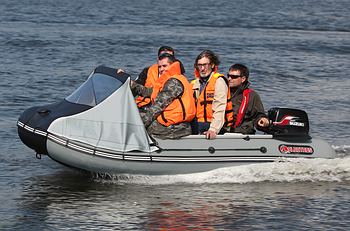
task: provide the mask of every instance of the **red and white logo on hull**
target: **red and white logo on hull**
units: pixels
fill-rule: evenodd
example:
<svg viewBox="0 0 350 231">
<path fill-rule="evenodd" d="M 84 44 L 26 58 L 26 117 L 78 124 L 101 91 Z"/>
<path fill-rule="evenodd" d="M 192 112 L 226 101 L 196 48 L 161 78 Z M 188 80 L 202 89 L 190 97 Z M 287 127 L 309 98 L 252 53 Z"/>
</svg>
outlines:
<svg viewBox="0 0 350 231">
<path fill-rule="evenodd" d="M 287 145 L 281 144 L 283 145 L 279 145 L 279 151 L 283 154 L 306 154 L 310 155 L 314 153 L 314 151 L 312 147 L 310 146 L 305 146 L 291 145 Z"/>
</svg>

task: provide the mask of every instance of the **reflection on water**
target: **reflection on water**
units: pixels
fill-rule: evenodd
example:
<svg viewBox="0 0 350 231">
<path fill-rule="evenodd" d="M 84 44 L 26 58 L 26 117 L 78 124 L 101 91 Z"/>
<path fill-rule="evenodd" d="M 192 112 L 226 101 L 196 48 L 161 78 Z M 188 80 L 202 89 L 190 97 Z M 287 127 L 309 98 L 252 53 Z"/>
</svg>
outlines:
<svg viewBox="0 0 350 231">
<path fill-rule="evenodd" d="M 338 223 L 337 218 L 332 215 L 335 211 L 338 215 L 349 216 L 345 207 L 350 198 L 350 194 L 339 193 L 345 190 L 350 192 L 350 185 L 331 182 L 314 182 L 310 181 L 286 182 L 278 184 L 271 182 L 266 182 L 243 184 L 215 184 L 205 183 L 189 184 L 185 183 L 169 184 L 140 184 L 129 178 L 129 183 L 124 182 L 120 184 L 106 176 L 102 181 L 91 174 L 72 171 L 65 171 L 58 174 L 53 174 L 29 179 L 28 184 L 23 185 L 23 195 L 16 200 L 19 211 L 12 228 L 20 230 L 29 224 L 32 230 L 44 229 L 48 230 L 59 229 L 73 229 L 77 230 L 93 228 L 127 230 L 131 229 L 144 230 L 172 229 L 181 230 L 253 229 L 258 227 L 264 229 L 279 229 L 282 223 L 288 228 L 302 228 L 306 226 L 321 229 L 327 222 L 330 226 Z M 329 197 L 334 197 L 338 198 L 329 202 Z"/>
</svg>

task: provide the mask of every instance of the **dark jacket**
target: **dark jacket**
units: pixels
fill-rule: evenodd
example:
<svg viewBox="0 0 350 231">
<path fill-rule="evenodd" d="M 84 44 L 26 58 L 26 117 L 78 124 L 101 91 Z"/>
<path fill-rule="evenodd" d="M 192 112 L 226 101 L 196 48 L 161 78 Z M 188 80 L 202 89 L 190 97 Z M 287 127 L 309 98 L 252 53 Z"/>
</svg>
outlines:
<svg viewBox="0 0 350 231">
<path fill-rule="evenodd" d="M 247 108 L 243 118 L 243 121 L 241 125 L 234 129 L 232 126 L 230 132 L 240 133 L 247 134 L 255 134 L 256 131 L 254 127 L 260 129 L 257 122 L 263 117 L 267 118 L 266 113 L 265 115 L 264 108 L 262 102 L 258 93 L 252 90 L 249 95 L 249 100 Z M 249 87 L 250 83 L 246 81 L 241 88 L 237 89 L 231 88 L 231 99 L 233 107 L 234 115 L 234 120 L 236 120 L 243 98 L 243 91 Z"/>
</svg>

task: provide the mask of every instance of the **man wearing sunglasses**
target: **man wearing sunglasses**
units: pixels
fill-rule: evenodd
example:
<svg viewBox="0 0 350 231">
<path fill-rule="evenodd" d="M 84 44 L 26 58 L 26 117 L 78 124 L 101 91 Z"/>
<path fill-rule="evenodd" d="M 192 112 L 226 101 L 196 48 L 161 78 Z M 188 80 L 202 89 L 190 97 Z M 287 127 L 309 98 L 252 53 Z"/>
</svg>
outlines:
<svg viewBox="0 0 350 231">
<path fill-rule="evenodd" d="M 231 127 L 230 132 L 240 133 L 247 134 L 255 134 L 256 130 L 254 128 L 260 129 L 269 126 L 269 121 L 266 116 L 262 102 L 258 93 L 248 88 L 250 86 L 250 82 L 248 82 L 249 73 L 249 69 L 245 66 L 241 64 L 235 64 L 230 67 L 227 77 L 229 84 L 232 104 L 233 106 L 235 123 Z"/>
<path fill-rule="evenodd" d="M 193 85 L 193 88 L 196 101 L 197 112 L 196 116 L 198 128 L 198 134 L 205 134 L 207 139 L 215 139 L 217 134 L 222 134 L 228 130 L 233 123 L 233 117 L 232 104 L 230 100 L 230 96 L 228 82 L 225 76 L 216 72 L 220 62 L 218 57 L 212 50 L 207 50 L 198 55 L 194 64 L 195 70 L 195 75 L 196 79 Z"/>
<path fill-rule="evenodd" d="M 135 82 L 142 85 L 146 87 L 153 87 L 155 82 L 159 77 L 160 75 L 158 67 L 158 64 L 155 64 L 150 67 L 144 68 L 137 78 L 136 78 Z M 136 103 L 140 110 L 140 113 L 145 113 L 150 106 L 151 102 L 150 98 L 139 96 L 136 99 Z M 173 48 L 169 46 L 163 46 L 159 48 L 157 59 L 158 57 L 158 60 L 160 55 L 169 54 L 175 59 L 175 52 Z M 181 73 L 185 73 L 185 70 L 183 66 L 180 61 Z"/>
</svg>

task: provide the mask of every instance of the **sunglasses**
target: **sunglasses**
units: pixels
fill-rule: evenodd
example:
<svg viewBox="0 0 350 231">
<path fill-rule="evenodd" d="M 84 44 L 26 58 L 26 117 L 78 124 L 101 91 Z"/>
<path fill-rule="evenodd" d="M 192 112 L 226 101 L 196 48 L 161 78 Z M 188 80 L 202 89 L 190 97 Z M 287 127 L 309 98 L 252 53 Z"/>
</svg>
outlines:
<svg viewBox="0 0 350 231">
<path fill-rule="evenodd" d="M 158 58 L 159 59 L 162 57 L 169 57 L 174 61 L 175 60 L 174 56 L 168 53 L 163 53 L 159 55 Z"/>
<path fill-rule="evenodd" d="M 233 75 L 227 74 L 227 78 L 230 79 L 228 78 L 236 79 L 240 77 L 244 77 L 240 75 Z"/>
</svg>

